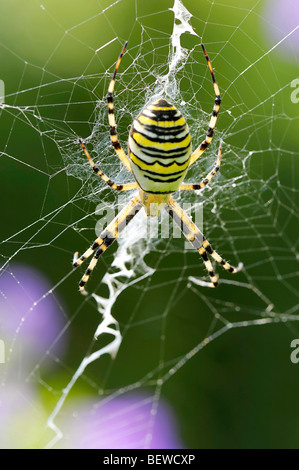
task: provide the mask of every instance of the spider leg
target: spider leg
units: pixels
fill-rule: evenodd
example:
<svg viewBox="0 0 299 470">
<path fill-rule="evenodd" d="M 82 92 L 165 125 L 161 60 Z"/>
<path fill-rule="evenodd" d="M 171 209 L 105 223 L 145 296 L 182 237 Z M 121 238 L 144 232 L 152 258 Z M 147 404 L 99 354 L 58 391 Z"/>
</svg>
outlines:
<svg viewBox="0 0 299 470">
<path fill-rule="evenodd" d="M 103 243 L 105 243 L 107 236 L 102 232 L 100 236 L 94 242 L 92 246 L 85 251 L 83 255 L 82 255 L 78 258 L 77 256 L 78 252 L 76 253 L 76 257 L 74 258 L 73 267 L 75 268 L 79 266 L 88 258 L 93 254 L 95 250 L 99 248 Z"/>
<path fill-rule="evenodd" d="M 220 169 L 221 159 L 222 142 L 221 142 L 218 153 L 217 161 L 215 166 L 211 172 L 200 182 L 202 183 L 193 183 L 195 184 L 189 183 L 182 183 L 180 187 L 179 186 L 179 190 L 198 190 L 204 188 L 211 180 L 219 170 Z"/>
<path fill-rule="evenodd" d="M 191 219 L 175 201 L 171 198 L 169 203 L 165 208 L 168 213 L 184 234 L 187 239 L 200 254 L 203 260 L 210 277 L 211 282 L 207 283 L 206 285 L 213 288 L 218 286 L 218 277 L 214 272 L 211 262 L 208 258 L 208 254 L 217 262 L 222 265 L 223 268 L 232 273 L 237 273 L 243 267 L 240 265 L 236 268 L 232 266 L 219 255 L 211 246 L 197 226 L 193 222 Z"/>
<path fill-rule="evenodd" d="M 79 139 L 80 144 L 92 168 L 95 173 L 96 174 L 106 182 L 112 189 L 120 191 L 126 191 L 139 188 L 136 182 L 121 184 L 114 183 L 114 182 L 97 167 L 96 167 L 94 162 L 91 157 L 87 149 L 83 143 L 81 139 Z"/>
<path fill-rule="evenodd" d="M 126 205 L 107 227 L 96 240 L 92 246 L 73 264 L 74 268 L 82 264 L 96 249 L 96 252 L 93 257 L 79 284 L 79 288 L 82 294 L 86 295 L 87 293 L 84 287 L 97 263 L 99 258 L 110 245 L 115 241 L 126 226 L 141 209 L 143 205 L 140 200 L 138 194 Z"/>
<path fill-rule="evenodd" d="M 132 172 L 130 162 L 123 149 L 118 139 L 116 129 L 116 123 L 114 111 L 113 95 L 115 83 L 116 75 L 128 42 L 126 42 L 117 61 L 111 81 L 108 90 L 107 98 L 108 108 L 108 118 L 110 129 L 110 136 L 112 144 L 116 153 L 122 162 L 129 171 Z"/>
<path fill-rule="evenodd" d="M 218 113 L 220 108 L 221 100 L 220 92 L 213 70 L 210 60 L 203 44 L 201 44 L 211 75 L 214 89 L 216 97 L 214 103 L 212 114 L 209 125 L 205 140 L 204 140 L 191 156 L 190 161 L 190 166 L 200 157 L 209 145 L 211 143 L 214 132 L 214 129 L 216 125 Z"/>
</svg>

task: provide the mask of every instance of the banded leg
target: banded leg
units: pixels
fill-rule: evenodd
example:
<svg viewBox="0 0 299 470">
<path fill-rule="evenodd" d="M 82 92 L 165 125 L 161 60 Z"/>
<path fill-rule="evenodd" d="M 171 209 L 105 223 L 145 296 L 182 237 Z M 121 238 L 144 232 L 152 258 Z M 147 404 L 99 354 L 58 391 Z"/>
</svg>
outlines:
<svg viewBox="0 0 299 470">
<path fill-rule="evenodd" d="M 91 248 L 84 253 L 74 264 L 74 268 L 82 264 L 96 249 L 96 252 L 92 259 L 79 284 L 79 288 L 82 294 L 86 295 L 87 293 L 84 287 L 97 263 L 99 258 L 110 245 L 115 241 L 126 226 L 141 209 L 143 206 L 138 196 L 137 196 L 129 202 L 125 208 L 121 210 L 121 211 L 101 234 L 99 238 L 95 241 Z"/>
<path fill-rule="evenodd" d="M 100 236 L 96 239 L 91 247 L 85 251 L 82 256 L 78 258 L 77 256 L 78 252 L 77 251 L 74 258 L 73 267 L 75 268 L 79 266 L 94 253 L 95 250 L 104 243 L 105 239 L 105 235 L 104 234 L 104 238 L 102 238 L 103 234 L 102 232 Z"/>
<path fill-rule="evenodd" d="M 180 187 L 179 186 L 179 190 L 198 190 L 204 188 L 211 180 L 219 170 L 220 169 L 221 159 L 222 142 L 221 142 L 218 153 L 217 161 L 215 166 L 211 172 L 207 175 L 207 177 L 202 180 L 200 184 L 194 183 L 195 184 L 189 183 L 182 183 Z"/>
<path fill-rule="evenodd" d="M 97 167 L 96 167 L 94 162 L 91 157 L 87 149 L 83 143 L 81 139 L 79 139 L 80 144 L 92 168 L 95 173 L 96 174 L 106 182 L 112 189 L 120 191 L 126 191 L 139 188 L 136 182 L 121 184 L 114 183 L 114 182 Z"/>
<path fill-rule="evenodd" d="M 108 108 L 108 118 L 110 129 L 110 136 L 112 144 L 116 153 L 122 162 L 129 171 L 132 172 L 129 160 L 124 151 L 118 139 L 116 129 L 116 122 L 114 112 L 113 94 L 114 90 L 116 75 L 128 42 L 126 41 L 124 46 L 118 59 L 116 63 L 115 69 L 108 90 L 107 98 Z"/>
<path fill-rule="evenodd" d="M 226 261 L 214 250 L 212 248 L 210 244 L 199 229 L 188 216 L 172 198 L 169 203 L 165 208 L 174 221 L 180 228 L 188 240 L 200 254 L 203 260 L 210 277 L 211 281 L 205 285 L 213 288 L 218 286 L 218 276 L 214 272 L 212 265 L 207 255 L 209 254 L 215 261 L 222 265 L 223 268 L 232 273 L 237 273 L 242 267 L 241 263 L 237 268 L 232 266 Z"/>
<path fill-rule="evenodd" d="M 209 145 L 211 143 L 214 132 L 214 129 L 216 125 L 218 113 L 220 108 L 221 100 L 220 91 L 216 80 L 214 74 L 212 66 L 204 46 L 205 45 L 201 44 L 211 75 L 214 89 L 216 97 L 214 103 L 212 114 L 209 125 L 205 140 L 204 140 L 191 156 L 190 161 L 191 166 L 203 153 Z"/>
</svg>

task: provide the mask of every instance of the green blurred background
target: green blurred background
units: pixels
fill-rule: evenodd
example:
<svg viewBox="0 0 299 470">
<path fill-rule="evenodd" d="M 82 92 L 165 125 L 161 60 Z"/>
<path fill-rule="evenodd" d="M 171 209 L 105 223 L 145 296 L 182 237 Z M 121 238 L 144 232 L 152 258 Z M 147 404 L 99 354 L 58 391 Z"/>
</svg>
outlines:
<svg viewBox="0 0 299 470">
<path fill-rule="evenodd" d="M 205 213 L 206 237 L 234 264 L 242 260 L 246 269 L 235 280 L 254 286 L 271 301 L 277 320 L 265 325 L 232 328 L 199 352 L 162 386 L 161 393 L 173 408 L 184 445 L 191 448 L 299 447 L 298 413 L 299 366 L 290 362 L 290 343 L 299 333 L 296 321 L 282 321 L 282 314 L 296 314 L 298 302 L 297 255 L 298 203 L 297 192 L 298 104 L 292 103 L 290 82 L 298 77 L 298 31 L 268 53 L 284 37 L 298 24 L 298 9 L 294 11 L 289 23 L 277 26 L 270 14 L 276 2 L 246 0 L 242 2 L 228 0 L 223 4 L 214 4 L 209 1 L 185 0 L 184 4 L 193 16 L 191 23 L 198 36 L 182 35 L 182 46 L 195 51 L 190 57 L 180 84 L 188 112 L 194 121 L 212 109 L 213 91 L 198 44 L 202 38 L 211 57 L 223 98 L 223 108 L 217 125 L 229 147 L 222 173 L 222 181 L 243 174 L 243 186 L 218 192 L 220 214 Z M 1 228 L 1 260 L 11 259 L 7 269 L 14 271 L 14 263 L 24 263 L 34 267 L 46 276 L 65 315 L 66 329 L 59 341 L 68 343 L 59 360 L 67 367 L 53 366 L 54 360 L 42 361 L 40 379 L 34 382 L 36 406 L 43 410 L 42 429 L 62 390 L 87 352 L 108 340 L 104 336 L 96 346 L 91 341 L 100 318 L 93 300 L 83 301 L 77 292 L 78 270 L 63 280 L 70 271 L 74 251 L 82 252 L 94 239 L 95 215 L 80 224 L 86 229 L 83 234 L 72 226 L 86 214 L 94 211 L 98 201 L 88 194 L 88 188 L 95 190 L 97 182 L 85 185 L 88 169 L 80 175 L 80 163 L 85 160 L 76 148 L 76 136 L 89 136 L 97 124 L 96 100 L 103 100 L 115 61 L 125 40 L 129 39 L 129 48 L 121 66 L 129 73 L 121 78 L 116 100 L 136 112 L 149 96 L 156 78 L 155 70 L 166 73 L 169 41 L 173 26 L 172 1 L 118 1 L 66 1 L 13 1 L 1 3 L 0 12 L 0 78 L 5 82 L 5 106 L 0 108 Z M 226 283 L 211 293 L 197 286 L 188 287 L 188 275 L 205 276 L 196 253 L 186 252 L 177 240 L 168 257 L 154 251 L 146 258 L 149 265 L 158 267 L 153 276 L 124 291 L 114 306 L 113 313 L 125 335 L 116 360 L 105 357 L 93 364 L 85 373 L 96 386 L 90 387 L 87 380 L 78 383 L 69 400 L 97 398 L 96 388 L 103 389 L 105 394 L 134 383 L 161 366 L 154 376 L 154 381 L 166 372 L 168 362 L 185 355 L 209 335 L 223 326 L 216 313 L 233 323 L 272 316 L 265 311 L 267 306 L 252 290 Z M 114 247 L 97 268 L 88 288 L 104 296 L 108 289 L 99 283 L 113 259 Z M 41 437 L 36 430 L 25 443 L 20 439 L 15 445 L 44 446 L 51 434 Z M 124 111 L 125 118 L 119 123 L 120 136 L 125 139 L 131 116 Z M 153 393 L 149 380 L 140 389 Z M 198 129 L 195 139 L 203 138 L 204 130 Z M 206 163 L 208 169 L 214 161 L 214 153 Z M 228 279 L 230 275 L 217 269 L 221 277 Z M 223 228 L 231 231 L 227 239 L 223 233 Z M 140 75 L 133 74 L 138 64 Z M 47 215 L 56 210 L 55 218 Z M 106 190 L 105 199 L 112 198 Z"/>
</svg>

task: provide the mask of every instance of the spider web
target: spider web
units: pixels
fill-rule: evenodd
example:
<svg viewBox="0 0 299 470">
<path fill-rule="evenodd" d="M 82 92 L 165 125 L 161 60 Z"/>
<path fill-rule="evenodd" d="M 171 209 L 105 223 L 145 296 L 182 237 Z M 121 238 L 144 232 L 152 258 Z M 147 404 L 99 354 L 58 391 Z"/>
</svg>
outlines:
<svg viewBox="0 0 299 470">
<path fill-rule="evenodd" d="M 298 238 L 296 234 L 298 215 L 298 187 L 296 183 L 298 135 L 298 109 L 295 80 L 298 69 L 298 7 L 289 0 L 289 7 L 295 15 L 279 16 L 279 2 L 246 0 L 240 7 L 238 2 L 178 1 L 150 2 L 120 0 L 91 3 L 83 13 L 79 2 L 72 2 L 72 15 L 66 6 L 33 2 L 24 17 L 24 31 L 30 31 L 24 42 L 9 32 L 16 23 L 12 9 L 2 6 L 3 35 L 0 45 L 2 60 L 14 73 L 3 69 L 1 111 L 2 229 L 0 285 L 1 299 L 0 337 L 3 348 L 1 370 L 1 447 L 92 447 L 103 448 L 240 447 L 281 445 L 278 429 L 283 425 L 290 440 L 282 445 L 299 446 L 293 413 L 299 384 L 289 357 L 291 339 L 298 337 Z M 104 216 L 110 220 L 133 195 L 114 193 L 93 174 L 77 142 L 80 136 L 103 171 L 119 183 L 133 180 L 111 149 L 107 117 L 106 92 L 117 57 L 126 38 L 130 42 L 116 79 L 115 98 L 118 135 L 125 149 L 131 121 L 154 96 L 163 94 L 181 110 L 189 125 L 194 149 L 204 138 L 215 98 L 210 75 L 199 43 L 203 41 L 211 58 L 223 100 L 213 142 L 198 162 L 189 171 L 187 181 L 199 182 L 214 166 L 220 139 L 223 143 L 221 171 L 203 191 L 176 193 L 175 198 L 191 215 L 202 210 L 204 234 L 216 250 L 235 266 L 242 261 L 244 270 L 234 276 L 215 266 L 220 278 L 219 290 L 202 287 L 207 277 L 203 264 L 182 238 L 148 237 L 148 222 L 140 212 L 125 230 L 124 236 L 101 259 L 87 285 L 88 297 L 81 297 L 76 288 L 84 271 L 70 267 L 75 252 L 83 253 L 98 235 Z M 269 403 L 281 395 L 283 404 L 288 401 L 285 419 L 274 413 Z M 257 405 L 259 410 L 252 423 L 249 414 Z M 239 430 L 239 410 L 245 421 Z M 260 427 L 262 433 L 257 437 L 254 426 Z M 278 424 L 270 433 L 274 418 Z M 292 389 L 287 398 L 284 389 Z"/>
</svg>

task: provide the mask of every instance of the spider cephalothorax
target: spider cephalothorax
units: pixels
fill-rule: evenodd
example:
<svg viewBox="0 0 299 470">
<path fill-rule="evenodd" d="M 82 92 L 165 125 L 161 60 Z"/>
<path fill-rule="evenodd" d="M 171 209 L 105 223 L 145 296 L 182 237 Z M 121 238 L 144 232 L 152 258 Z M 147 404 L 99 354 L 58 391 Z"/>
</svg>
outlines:
<svg viewBox="0 0 299 470">
<path fill-rule="evenodd" d="M 216 96 L 208 129 L 205 139 L 193 153 L 191 149 L 191 138 L 188 126 L 180 111 L 165 98 L 158 98 L 143 109 L 133 122 L 130 132 L 128 147 L 129 159 L 126 155 L 117 137 L 114 111 L 113 96 L 116 74 L 128 42 L 126 42 L 116 64 L 112 79 L 110 83 L 107 96 L 111 142 L 118 156 L 127 169 L 133 174 L 136 182 L 121 184 L 113 183 L 94 163 L 81 139 L 80 144 L 94 172 L 100 177 L 113 189 L 120 191 L 139 189 L 138 193 L 115 218 L 81 257 L 76 259 L 72 266 L 77 267 L 95 252 L 89 265 L 79 284 L 81 293 L 86 294 L 84 287 L 101 254 L 110 246 L 133 217 L 143 208 L 148 216 L 157 216 L 163 207 L 178 225 L 188 240 L 201 255 L 210 277 L 210 282 L 205 284 L 210 287 L 218 287 L 218 279 L 208 258 L 208 254 L 225 269 L 233 274 L 241 270 L 241 264 L 237 269 L 227 262 L 213 249 L 200 230 L 180 207 L 171 196 L 173 192 L 183 190 L 196 190 L 204 188 L 218 171 L 220 167 L 222 144 L 220 144 L 216 165 L 210 173 L 198 184 L 182 183 L 189 167 L 199 158 L 209 145 L 212 139 L 221 102 L 220 93 L 209 58 L 202 43 L 202 47 L 211 75 Z"/>
</svg>

